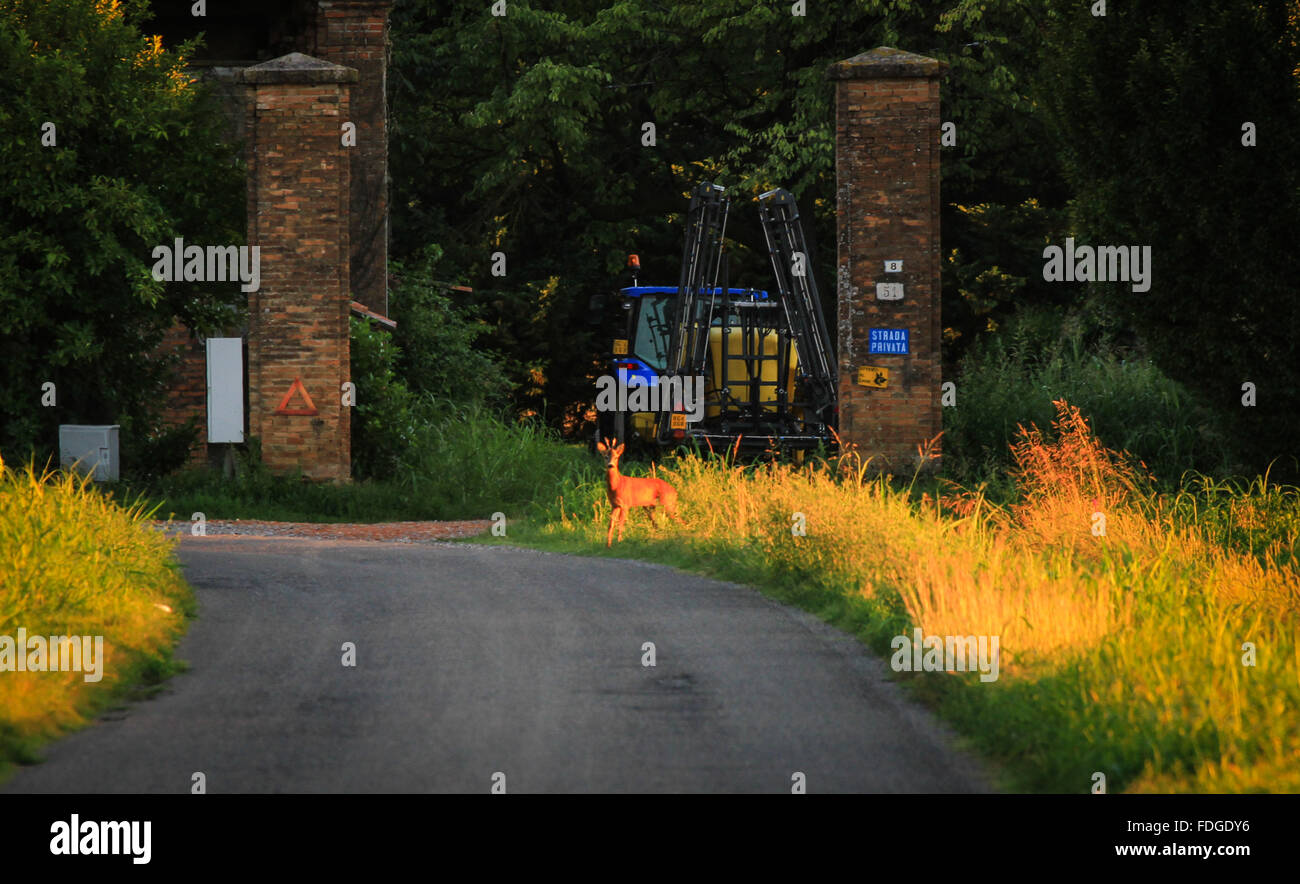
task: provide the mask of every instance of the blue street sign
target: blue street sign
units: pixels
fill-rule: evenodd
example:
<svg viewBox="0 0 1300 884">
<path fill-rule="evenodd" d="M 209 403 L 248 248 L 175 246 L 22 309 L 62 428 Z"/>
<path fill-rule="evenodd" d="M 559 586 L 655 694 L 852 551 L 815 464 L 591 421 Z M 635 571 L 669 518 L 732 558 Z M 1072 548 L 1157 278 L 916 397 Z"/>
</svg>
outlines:
<svg viewBox="0 0 1300 884">
<path fill-rule="evenodd" d="M 909 329 L 896 329 L 870 328 L 869 333 L 869 354 L 906 354 L 910 353 L 909 344 Z"/>
</svg>

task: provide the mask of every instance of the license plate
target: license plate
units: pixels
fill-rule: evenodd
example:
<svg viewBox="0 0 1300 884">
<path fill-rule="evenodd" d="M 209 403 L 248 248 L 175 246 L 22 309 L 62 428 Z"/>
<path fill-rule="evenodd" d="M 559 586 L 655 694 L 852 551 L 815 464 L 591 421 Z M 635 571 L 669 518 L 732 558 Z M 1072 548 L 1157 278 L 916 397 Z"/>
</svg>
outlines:
<svg viewBox="0 0 1300 884">
<path fill-rule="evenodd" d="M 685 429 L 687 424 L 685 413 L 674 413 L 670 415 L 670 429 L 676 430 L 679 429 Z"/>
</svg>

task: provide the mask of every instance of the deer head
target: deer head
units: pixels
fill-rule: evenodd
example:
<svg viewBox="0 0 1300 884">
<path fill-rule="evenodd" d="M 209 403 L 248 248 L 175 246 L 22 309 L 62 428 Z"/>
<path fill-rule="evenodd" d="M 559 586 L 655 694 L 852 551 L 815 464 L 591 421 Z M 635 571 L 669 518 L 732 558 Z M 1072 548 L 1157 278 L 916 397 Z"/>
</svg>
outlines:
<svg viewBox="0 0 1300 884">
<path fill-rule="evenodd" d="M 617 468 L 619 458 L 624 450 L 624 444 L 618 444 L 616 439 L 608 444 L 602 440 L 596 444 L 596 451 L 601 455 L 607 468 Z"/>
</svg>

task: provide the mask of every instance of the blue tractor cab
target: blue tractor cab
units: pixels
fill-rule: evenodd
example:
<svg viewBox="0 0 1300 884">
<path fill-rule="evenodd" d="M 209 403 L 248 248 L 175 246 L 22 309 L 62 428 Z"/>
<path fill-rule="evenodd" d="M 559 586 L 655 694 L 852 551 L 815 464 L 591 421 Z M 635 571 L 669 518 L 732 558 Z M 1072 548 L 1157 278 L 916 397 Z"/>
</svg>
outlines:
<svg viewBox="0 0 1300 884">
<path fill-rule="evenodd" d="M 627 370 L 629 378 L 635 376 L 643 377 L 648 384 L 655 384 L 659 373 L 664 372 L 670 346 L 672 310 L 679 292 L 677 286 L 630 286 L 619 290 L 624 299 L 624 307 L 630 311 L 627 328 L 628 353 L 613 356 L 617 368 Z M 730 287 L 730 299 L 734 301 L 748 300 L 765 301 L 769 299 L 768 291 Z M 706 295 L 721 295 L 721 287 L 707 290 Z M 713 325 L 720 325 L 722 321 L 720 313 L 714 320 Z"/>
</svg>

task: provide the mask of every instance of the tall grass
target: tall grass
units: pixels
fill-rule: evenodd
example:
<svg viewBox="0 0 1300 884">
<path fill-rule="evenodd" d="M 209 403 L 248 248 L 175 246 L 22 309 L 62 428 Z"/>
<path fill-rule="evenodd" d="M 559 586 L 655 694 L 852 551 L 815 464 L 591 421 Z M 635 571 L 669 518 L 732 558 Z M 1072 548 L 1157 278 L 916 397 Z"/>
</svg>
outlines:
<svg viewBox="0 0 1300 884">
<path fill-rule="evenodd" d="M 1003 506 L 957 486 L 938 496 L 869 475 L 855 451 L 800 467 L 688 456 L 655 468 L 679 489 L 688 528 L 629 520 L 628 539 L 614 554 L 651 557 L 759 584 L 859 633 L 871 646 L 888 655 L 890 638 L 918 626 L 928 635 L 999 635 L 1002 676 L 993 684 L 962 674 L 908 676 L 983 751 L 1003 764 L 1010 788 L 1070 792 L 1087 791 L 1097 770 L 1106 774 L 1111 790 L 1300 791 L 1300 568 L 1300 495 L 1262 480 L 1247 488 L 1209 482 L 1177 494 L 1163 493 L 1135 457 L 1103 447 L 1080 410 L 1058 400 L 1050 431 L 1029 425 L 1018 430 L 1009 471 L 1017 497 Z M 602 555 L 607 504 L 601 482 L 572 485 L 524 540 Z M 807 524 L 806 537 L 793 531 L 798 513 Z M 1242 665 L 1252 644 L 1255 666 Z"/>
<path fill-rule="evenodd" d="M 172 541 L 150 528 L 143 504 L 120 506 L 75 475 L 46 471 L 7 469 L 0 461 L 0 634 L 15 640 L 20 627 L 30 635 L 104 636 L 103 680 L 87 683 L 82 672 L 0 671 L 0 775 L 14 763 L 34 761 L 39 743 L 66 729 L 81 725 L 98 709 L 139 684 L 153 684 L 172 672 L 171 647 L 185 627 L 185 615 L 192 611 L 193 595 L 181 578 L 171 556 Z"/>
<path fill-rule="evenodd" d="M 255 444 L 240 460 L 236 475 L 226 479 L 218 470 L 195 469 L 169 477 L 142 491 L 160 504 L 160 513 L 187 519 L 195 512 L 202 512 L 207 519 L 255 519 L 314 522 L 371 522 L 433 519 L 484 519 L 499 511 L 514 519 L 532 511 L 534 500 L 552 500 L 566 484 L 590 479 L 597 471 L 582 445 L 563 445 L 558 433 L 533 420 L 514 421 L 484 406 L 425 400 L 409 433 L 412 441 L 390 476 L 341 484 L 310 482 L 297 475 L 275 476 L 262 464 Z"/>
<path fill-rule="evenodd" d="M 505 422 L 497 413 L 478 405 L 460 406 L 442 402 L 437 419 L 427 422 L 417 447 L 403 459 L 400 480 L 416 500 L 436 501 L 440 512 L 485 519 L 494 511 L 523 514 L 531 509 L 536 501 L 550 501 L 568 484 L 592 480 L 598 473 L 584 446 L 562 444 L 558 432 L 535 420 Z"/>
<path fill-rule="evenodd" d="M 1166 487 L 1176 486 L 1187 470 L 1219 475 L 1232 471 L 1231 458 L 1224 440 L 1211 430 L 1211 419 L 1186 390 L 1138 353 L 1083 346 L 1081 332 L 1067 326 L 1054 337 L 1020 326 L 986 339 L 964 358 L 955 375 L 956 406 L 943 408 L 945 471 L 971 485 L 986 480 L 996 483 L 1013 464 L 1008 445 L 1020 425 L 1047 426 L 1054 416 L 1053 400 L 1065 398 L 1088 414 L 1097 436 L 1110 448 L 1134 452 Z"/>
</svg>

